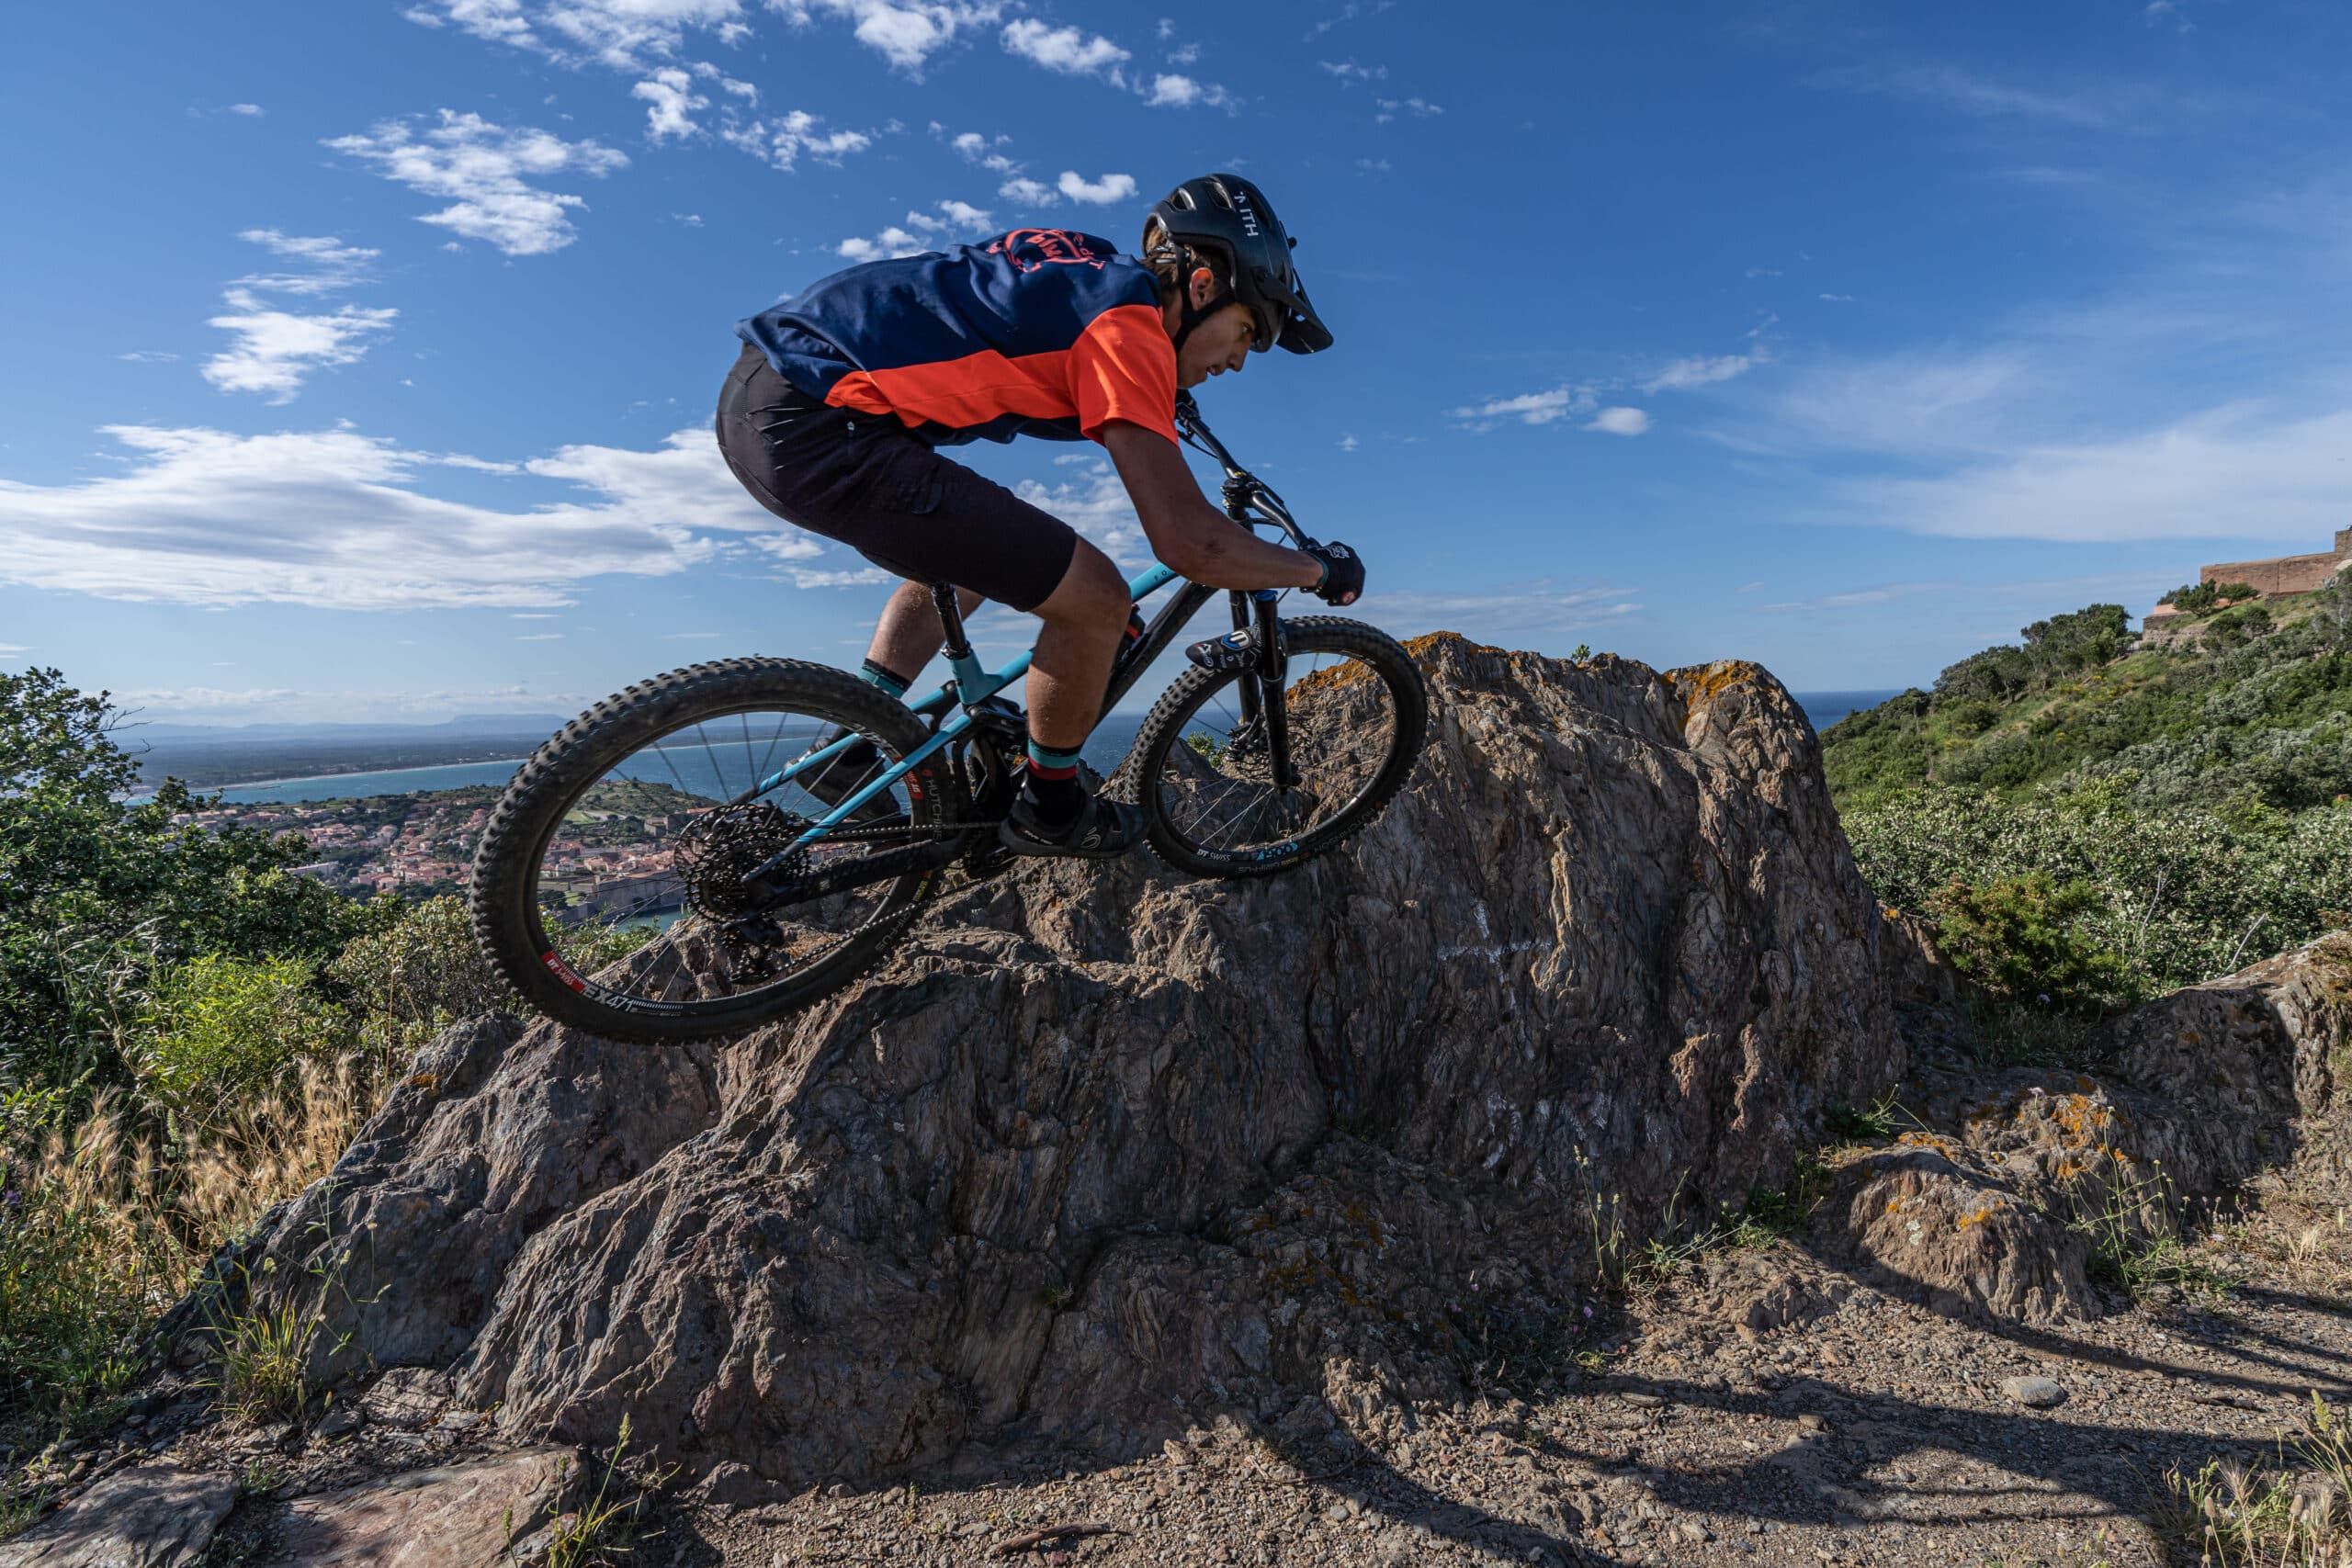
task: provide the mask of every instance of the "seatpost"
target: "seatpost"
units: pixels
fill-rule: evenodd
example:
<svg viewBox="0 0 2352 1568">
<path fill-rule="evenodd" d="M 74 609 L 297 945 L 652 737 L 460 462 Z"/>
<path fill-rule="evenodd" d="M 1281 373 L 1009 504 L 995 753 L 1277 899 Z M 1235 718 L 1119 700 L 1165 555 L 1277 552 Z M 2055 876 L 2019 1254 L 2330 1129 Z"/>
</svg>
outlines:
<svg viewBox="0 0 2352 1568">
<path fill-rule="evenodd" d="M 931 584 L 932 596 L 944 633 L 944 650 L 951 662 L 960 662 L 972 659 L 973 651 L 967 637 L 961 615 L 958 592 L 955 586 L 943 583 Z"/>
</svg>

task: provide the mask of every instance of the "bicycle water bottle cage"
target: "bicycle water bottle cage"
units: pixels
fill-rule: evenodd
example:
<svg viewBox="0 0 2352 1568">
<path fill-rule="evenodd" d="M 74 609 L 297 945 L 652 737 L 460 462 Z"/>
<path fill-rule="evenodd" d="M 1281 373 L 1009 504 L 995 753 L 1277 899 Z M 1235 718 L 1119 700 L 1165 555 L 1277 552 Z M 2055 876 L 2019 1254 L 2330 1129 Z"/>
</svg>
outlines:
<svg viewBox="0 0 2352 1568">
<path fill-rule="evenodd" d="M 1252 626 L 1219 637 L 1204 639 L 1189 646 L 1185 650 L 1187 660 L 1204 670 L 1225 672 L 1247 670 L 1256 667 L 1260 660 L 1261 635 L 1258 626 Z"/>
</svg>

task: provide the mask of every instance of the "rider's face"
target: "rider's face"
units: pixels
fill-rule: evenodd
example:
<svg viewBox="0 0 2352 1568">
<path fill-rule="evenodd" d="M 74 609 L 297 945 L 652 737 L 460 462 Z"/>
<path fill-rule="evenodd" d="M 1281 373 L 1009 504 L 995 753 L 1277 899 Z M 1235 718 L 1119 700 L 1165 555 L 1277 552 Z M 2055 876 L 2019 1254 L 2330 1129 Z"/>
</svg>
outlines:
<svg viewBox="0 0 2352 1568">
<path fill-rule="evenodd" d="M 1184 341 L 1178 354 L 1178 385 L 1184 389 L 1194 388 L 1212 376 L 1239 371 L 1251 351 L 1256 328 L 1255 317 L 1247 306 L 1233 302 L 1202 322 Z M 1206 305 L 1218 292 L 1214 277 L 1204 269 L 1193 273 L 1190 286 L 1195 308 Z M 1182 319 L 1172 302 L 1167 311 L 1171 337 Z"/>
</svg>

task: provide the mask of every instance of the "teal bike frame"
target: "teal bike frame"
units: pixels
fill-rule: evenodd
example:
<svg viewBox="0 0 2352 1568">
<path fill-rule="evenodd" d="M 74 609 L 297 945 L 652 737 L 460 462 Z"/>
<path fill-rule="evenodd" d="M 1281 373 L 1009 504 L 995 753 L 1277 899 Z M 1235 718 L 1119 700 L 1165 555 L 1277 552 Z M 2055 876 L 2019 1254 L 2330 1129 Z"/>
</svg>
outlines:
<svg viewBox="0 0 2352 1568">
<path fill-rule="evenodd" d="M 951 680 L 940 693 L 910 709 L 920 714 L 937 711 L 952 704 L 959 709 L 942 721 L 931 737 L 891 767 L 847 795 L 801 834 L 786 852 L 802 850 L 824 838 L 869 800 L 885 792 L 932 756 L 950 745 L 973 727 L 972 709 L 1019 680 L 1030 669 L 1035 651 L 1026 651 L 992 671 L 986 670 L 956 625 L 953 629 L 948 649 Z M 830 760 L 863 738 L 853 734 L 798 759 L 785 769 L 762 781 L 734 804 L 757 798 Z M 1155 564 L 1127 583 L 1130 599 L 1138 602 L 1180 577 L 1172 569 Z M 1212 591 L 1199 590 L 1202 600 Z M 954 604 L 952 589 L 946 604 Z"/>
</svg>

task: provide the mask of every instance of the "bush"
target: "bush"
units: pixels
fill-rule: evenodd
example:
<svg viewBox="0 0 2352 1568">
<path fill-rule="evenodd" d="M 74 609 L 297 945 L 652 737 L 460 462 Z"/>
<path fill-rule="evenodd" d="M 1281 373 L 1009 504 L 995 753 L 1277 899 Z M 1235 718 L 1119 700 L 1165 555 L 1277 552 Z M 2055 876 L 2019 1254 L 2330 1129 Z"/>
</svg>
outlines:
<svg viewBox="0 0 2352 1568">
<path fill-rule="evenodd" d="M 1932 919 L 1936 896 L 1955 881 L 1975 886 L 2040 873 L 2054 886 L 2079 882 L 2096 900 L 2071 917 L 2073 929 L 2127 964 L 2142 991 L 2161 990 L 2219 977 L 2255 959 L 2314 939 L 2331 929 L 2330 912 L 2352 908 L 2352 806 L 2335 806 L 2257 820 L 2200 806 L 2137 804 L 2134 775 L 2115 774 L 2063 794 L 2014 802 L 1983 791 L 1940 788 L 1898 791 L 1841 816 L 1864 877 L 1885 902 Z"/>
<path fill-rule="evenodd" d="M 143 1093 L 181 1124 L 215 1122 L 224 1111 L 250 1100 L 284 1090 L 291 1066 L 300 1057 L 331 1058 L 348 1039 L 350 1019 L 313 990 L 310 965 L 285 958 L 247 959 L 209 953 L 167 970 L 160 976 L 145 1031 L 133 1047 L 135 1077 Z"/>
<path fill-rule="evenodd" d="M 397 1072 L 431 1035 L 458 1019 L 517 1007 L 516 1000 L 480 952 L 463 903 L 446 894 L 412 906 L 387 900 L 390 914 L 378 928 L 353 940 L 325 968 L 327 978 L 345 998 L 357 1021 L 357 1045 L 373 1072 Z"/>
<path fill-rule="evenodd" d="M 2056 884 L 2045 872 L 2034 871 L 1978 885 L 1955 878 L 1935 893 L 1928 907 L 1938 925 L 1938 946 L 1959 972 L 2003 996 L 2073 1012 L 2098 1012 L 2135 999 L 2139 986 L 2127 963 L 2080 929 L 2082 919 L 2101 907 L 2098 891 L 2079 880 Z"/>
</svg>

